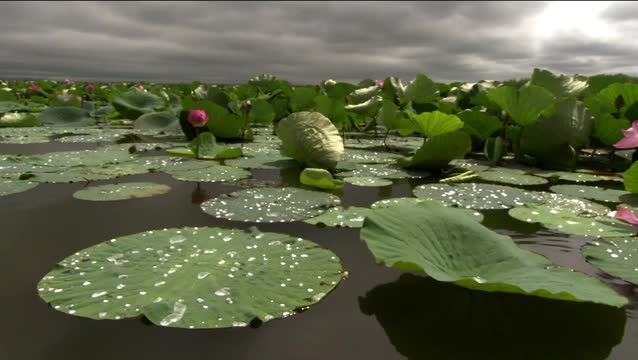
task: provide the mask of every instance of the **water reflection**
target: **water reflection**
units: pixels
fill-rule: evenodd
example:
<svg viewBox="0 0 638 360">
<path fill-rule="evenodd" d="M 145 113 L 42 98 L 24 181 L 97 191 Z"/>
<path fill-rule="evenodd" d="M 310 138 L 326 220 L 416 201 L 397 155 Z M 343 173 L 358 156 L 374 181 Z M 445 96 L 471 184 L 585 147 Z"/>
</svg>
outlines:
<svg viewBox="0 0 638 360">
<path fill-rule="evenodd" d="M 620 343 L 623 337 L 626 319 L 625 310 L 595 304 L 550 300 L 536 297 L 511 294 L 474 291 L 446 283 L 437 282 L 429 278 L 406 274 L 396 281 L 376 287 L 359 299 L 361 311 L 369 316 L 374 314 L 398 352 L 410 359 L 562 359 L 606 359 L 613 347 Z"/>
<path fill-rule="evenodd" d="M 191 194 L 191 200 L 192 204 L 199 205 L 200 205 L 204 202 L 210 198 L 210 196 L 206 190 L 200 187 L 200 183 L 198 182 L 195 189 Z"/>
</svg>

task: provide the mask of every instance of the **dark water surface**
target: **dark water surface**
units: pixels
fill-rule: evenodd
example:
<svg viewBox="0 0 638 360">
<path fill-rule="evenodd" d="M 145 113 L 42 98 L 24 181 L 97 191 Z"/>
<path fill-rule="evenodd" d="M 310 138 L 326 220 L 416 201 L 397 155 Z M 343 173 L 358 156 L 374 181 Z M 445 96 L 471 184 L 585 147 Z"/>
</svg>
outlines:
<svg viewBox="0 0 638 360">
<path fill-rule="evenodd" d="M 59 261 L 78 251 L 109 239 L 153 229 L 190 226 L 218 226 L 247 228 L 255 224 L 215 219 L 201 211 L 196 202 L 236 190 L 237 186 L 203 183 L 180 182 L 160 172 L 91 183 L 100 184 L 134 181 L 150 181 L 171 185 L 170 193 L 150 198 L 108 202 L 77 201 L 72 194 L 87 184 L 42 184 L 29 191 L 0 198 L 0 272 L 3 276 L 0 304 L 0 359 L 104 360 L 127 359 L 271 359 L 284 360 L 315 359 L 602 359 L 638 359 L 638 288 L 601 272 L 586 263 L 579 250 L 586 240 L 581 237 L 567 236 L 510 218 L 505 211 L 487 211 L 483 224 L 514 239 L 521 247 L 545 255 L 557 264 L 567 266 L 600 278 L 630 299 L 631 304 L 624 309 L 581 303 L 564 302 L 510 294 L 484 293 L 434 281 L 422 275 L 406 273 L 376 265 L 373 257 L 359 236 L 359 229 L 323 228 L 301 222 L 282 224 L 259 224 L 259 230 L 286 233 L 317 242 L 339 255 L 349 277 L 319 303 L 306 311 L 287 318 L 268 322 L 260 327 L 202 330 L 163 328 L 139 319 L 97 321 L 69 315 L 55 310 L 38 297 L 36 284 Z M 410 188 L 425 182 L 401 180 L 391 187 L 369 188 L 346 185 L 340 194 L 343 206 L 367 206 L 383 198 L 412 196 Z M 32 145 L 0 145 L 0 153 L 32 153 L 95 148 L 79 144 L 36 144 Z M 256 170 L 253 177 L 296 186 L 298 173 Z"/>
</svg>

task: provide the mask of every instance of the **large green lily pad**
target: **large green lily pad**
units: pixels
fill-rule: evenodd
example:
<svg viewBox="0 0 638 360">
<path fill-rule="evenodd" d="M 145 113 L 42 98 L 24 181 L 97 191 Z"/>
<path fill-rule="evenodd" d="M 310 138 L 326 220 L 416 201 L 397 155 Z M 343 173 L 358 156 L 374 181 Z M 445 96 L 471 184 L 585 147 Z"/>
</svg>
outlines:
<svg viewBox="0 0 638 360">
<path fill-rule="evenodd" d="M 401 158 L 400 154 L 386 152 L 382 152 L 370 150 L 358 149 L 346 149 L 343 155 L 342 161 L 346 161 L 355 163 L 366 164 L 395 163 L 396 159 Z"/>
<path fill-rule="evenodd" d="M 358 177 L 347 177 L 342 180 L 353 185 L 360 186 L 378 187 L 383 186 L 388 186 L 394 184 L 391 180 L 375 177 Z"/>
<path fill-rule="evenodd" d="M 365 241 L 378 263 L 405 271 L 422 271 L 438 281 L 452 282 L 471 289 L 492 292 L 510 292 L 562 300 L 599 303 L 619 307 L 629 302 L 598 279 L 567 269 L 553 266 L 549 260 L 537 254 L 520 249 L 509 237 L 496 233 L 457 211 L 437 205 L 412 204 L 372 210 L 367 216 L 360 237 Z"/>
<path fill-rule="evenodd" d="M 108 201 L 123 200 L 137 198 L 145 198 L 166 193 L 171 190 L 170 186 L 162 184 L 151 183 L 129 182 L 131 183 L 111 184 L 87 187 L 74 193 L 73 197 L 81 200 L 100 201 Z"/>
<path fill-rule="evenodd" d="M 529 186 L 546 184 L 548 181 L 544 178 L 531 175 L 524 174 L 522 171 L 518 172 L 513 171 L 509 169 L 504 171 L 500 171 L 496 168 L 486 171 L 482 171 L 477 174 L 479 178 L 486 181 L 502 183 L 523 186 Z"/>
<path fill-rule="evenodd" d="M 427 184 L 416 187 L 413 191 L 415 195 L 419 198 L 438 201 L 445 204 L 454 205 L 465 208 L 478 209 L 507 209 L 516 206 L 521 206 L 527 203 L 538 203 L 543 201 L 539 197 L 538 193 L 525 191 L 517 188 L 501 185 L 469 183 L 462 183 L 460 184 Z"/>
<path fill-rule="evenodd" d="M 621 190 L 611 189 L 607 189 L 596 186 L 570 185 L 554 185 L 549 189 L 553 192 L 569 196 L 601 201 L 606 202 L 618 203 L 622 202 L 620 196 L 628 195 L 631 193 Z"/>
<path fill-rule="evenodd" d="M 330 227 L 345 227 L 358 228 L 362 226 L 364 220 L 370 209 L 359 207 L 350 207 L 346 209 L 340 206 L 331 208 L 327 211 L 319 216 L 304 220 L 307 223 L 318 225 L 324 225 Z"/>
<path fill-rule="evenodd" d="M 234 229 L 186 227 L 179 229 L 152 230 L 107 241 L 80 251 L 63 260 L 38 283 L 39 296 L 58 310 L 72 315 L 95 319 L 123 319 L 143 315 L 156 325 L 183 328 L 210 328 L 243 327 L 255 320 L 267 321 L 292 315 L 299 309 L 317 303 L 339 283 L 342 269 L 339 259 L 331 252 L 310 241 L 283 234 L 251 232 Z"/>
<path fill-rule="evenodd" d="M 278 155 L 263 155 L 252 157 L 245 157 L 234 159 L 225 160 L 224 164 L 230 166 L 249 169 L 282 169 L 295 168 L 299 167 L 299 163 L 293 159 L 286 157 L 282 157 Z"/>
<path fill-rule="evenodd" d="M 0 179 L 0 196 L 3 196 L 17 193 L 29 190 L 33 188 L 39 184 L 35 182 L 33 182 L 18 180 Z"/>
<path fill-rule="evenodd" d="M 385 199 L 374 202 L 371 206 L 372 209 L 390 207 L 394 206 L 409 205 L 425 203 L 430 202 L 434 202 L 436 201 L 430 200 L 426 200 L 418 198 L 408 197 L 400 197 L 398 198 L 393 198 Z M 466 208 L 459 208 L 451 206 L 449 207 L 469 216 L 474 219 L 480 222 L 484 221 L 484 215 L 480 212 L 472 209 Z M 436 202 L 437 204 L 444 206 L 449 206 L 446 204 Z"/>
<path fill-rule="evenodd" d="M 590 241 L 580 250 L 588 262 L 605 272 L 629 282 L 638 285 L 638 238 L 630 238 L 601 239 Z"/>
<path fill-rule="evenodd" d="M 608 216 L 609 209 L 605 206 L 593 203 L 584 199 L 568 197 L 559 194 L 546 195 L 544 204 L 530 203 L 508 210 L 509 215 L 519 220 L 531 223 L 540 223 L 546 228 L 570 234 L 587 236 L 606 237 L 615 237 L 630 236 L 638 233 L 638 229 L 626 223 Z"/>
<path fill-rule="evenodd" d="M 281 188 L 268 188 L 241 190 L 206 201 L 201 206 L 205 212 L 215 217 L 247 222 L 288 222 L 306 219 L 320 215 L 330 208 L 340 204 L 340 199 L 334 195 L 322 192 L 312 191 L 289 187 Z"/>
<path fill-rule="evenodd" d="M 246 170 L 234 167 L 222 165 L 212 161 L 188 161 L 180 164 L 180 163 L 170 166 L 163 167 L 162 170 L 178 180 L 184 181 L 203 182 L 229 182 L 251 177 L 251 172 Z"/>
<path fill-rule="evenodd" d="M 137 158 L 126 151 L 109 150 L 105 151 L 89 150 L 83 150 L 81 151 L 69 151 L 55 152 L 44 154 L 32 155 L 25 160 L 31 165 L 58 166 L 97 166 L 109 163 L 120 163 L 134 160 Z"/>
<path fill-rule="evenodd" d="M 404 169 L 399 166 L 392 164 L 354 164 L 354 170 L 337 173 L 336 176 L 341 177 L 373 177 L 389 179 L 420 178 L 424 178 L 431 175 L 431 173 L 425 170 L 420 170 Z"/>
<path fill-rule="evenodd" d="M 554 178 L 567 181 L 580 182 L 596 182 L 600 181 L 611 180 L 611 178 L 607 176 L 603 176 L 592 174 L 575 172 L 559 171 L 550 171 L 537 169 L 539 170 L 534 171 L 534 175 L 542 177 L 550 178 Z M 622 181 L 622 178 L 616 178 L 620 181 Z"/>
</svg>

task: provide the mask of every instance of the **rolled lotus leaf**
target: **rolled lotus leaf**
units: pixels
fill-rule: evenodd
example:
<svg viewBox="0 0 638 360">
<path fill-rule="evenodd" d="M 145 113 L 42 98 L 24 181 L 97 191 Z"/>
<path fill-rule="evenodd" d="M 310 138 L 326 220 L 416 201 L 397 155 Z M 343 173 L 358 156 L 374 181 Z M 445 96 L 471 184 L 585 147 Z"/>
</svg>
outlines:
<svg viewBox="0 0 638 360">
<path fill-rule="evenodd" d="M 323 189 L 341 189 L 344 185 L 344 181 L 340 180 L 334 179 L 331 173 L 325 169 L 311 168 L 306 168 L 301 172 L 300 177 L 300 183 L 304 185 L 315 187 Z"/>
<path fill-rule="evenodd" d="M 319 112 L 304 112 L 293 113 L 278 123 L 277 134 L 282 141 L 281 148 L 281 154 L 293 158 L 305 166 L 315 168 L 334 169 L 342 157 L 344 150 L 343 142 L 337 128 L 333 125 L 329 119 Z"/>
</svg>

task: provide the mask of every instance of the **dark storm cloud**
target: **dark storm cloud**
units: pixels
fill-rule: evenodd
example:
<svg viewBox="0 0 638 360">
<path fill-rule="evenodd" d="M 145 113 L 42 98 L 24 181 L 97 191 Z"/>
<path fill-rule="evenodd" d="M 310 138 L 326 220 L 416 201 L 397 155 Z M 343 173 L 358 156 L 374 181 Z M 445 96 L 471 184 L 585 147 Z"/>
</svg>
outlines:
<svg viewBox="0 0 638 360">
<path fill-rule="evenodd" d="M 548 6 L 541 2 L 155 2 L 0 2 L 0 78 L 39 77 L 96 80 L 203 81 L 227 83 L 243 82 L 260 73 L 267 72 L 296 83 L 314 83 L 326 79 L 356 82 L 364 78 L 382 78 L 393 74 L 407 81 L 422 71 L 438 81 L 497 79 L 528 76 L 534 66 L 546 66 L 556 71 L 589 73 L 607 71 L 607 67 L 624 68 L 632 66 L 626 58 L 637 55 L 636 49 L 600 43 L 587 43 L 564 37 L 555 42 L 544 43 L 540 50 L 530 47 L 531 34 L 522 24 Z M 607 9 L 606 16 L 619 16 Z M 571 54 L 578 57 L 577 61 L 569 61 Z"/>
</svg>

